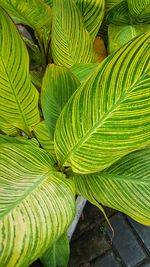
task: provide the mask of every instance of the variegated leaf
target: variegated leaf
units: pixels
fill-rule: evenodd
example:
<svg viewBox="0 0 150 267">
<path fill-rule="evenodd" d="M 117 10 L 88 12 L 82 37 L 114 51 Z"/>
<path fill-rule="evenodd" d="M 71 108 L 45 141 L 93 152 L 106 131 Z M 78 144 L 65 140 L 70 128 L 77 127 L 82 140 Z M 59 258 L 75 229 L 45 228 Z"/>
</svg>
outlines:
<svg viewBox="0 0 150 267">
<path fill-rule="evenodd" d="M 137 221 L 143 224 L 150 226 L 150 187 L 150 147 L 145 149 L 130 153 L 118 161 L 113 165 L 107 169 L 99 173 L 88 175 L 74 175 L 73 180 L 75 181 L 77 192 L 82 192 L 83 196 L 86 196 L 90 202 L 91 196 L 100 203 L 104 205 L 120 211 L 128 215 Z M 86 192 L 87 194 L 83 193 Z"/>
<path fill-rule="evenodd" d="M 35 87 L 32 85 L 29 74 L 29 60 L 27 51 L 26 47 L 19 34 L 15 26 L 9 17 L 4 10 L 0 7 L 0 24 L 1 28 L 0 35 L 0 95 L 1 101 L 0 112 L 0 116 L 6 120 L 12 125 L 22 130 L 28 134 L 32 131 L 32 127 L 39 122 L 38 99 L 38 93 Z"/>
<path fill-rule="evenodd" d="M 22 266 L 27 267 L 47 250 L 67 229 L 74 215 L 75 206 L 74 191 L 74 186 L 72 182 L 66 179 L 64 174 L 56 171 L 54 167 L 54 161 L 48 154 L 41 149 L 28 145 L 10 144 L 0 145 L 0 177 L 1 181 L 0 196 L 0 246 L 1 250 L 0 257 L 0 267 L 18 267 Z"/>
<path fill-rule="evenodd" d="M 124 46 L 111 56 L 107 57 L 100 65 L 97 71 L 86 81 L 82 84 L 64 108 L 57 122 L 55 134 L 55 149 L 60 166 L 70 166 L 74 172 L 81 173 L 93 173 L 104 169 L 109 166 L 120 158 L 132 151 L 136 150 L 150 143 L 150 95 L 149 91 L 150 83 L 150 32 L 138 37 Z"/>
</svg>

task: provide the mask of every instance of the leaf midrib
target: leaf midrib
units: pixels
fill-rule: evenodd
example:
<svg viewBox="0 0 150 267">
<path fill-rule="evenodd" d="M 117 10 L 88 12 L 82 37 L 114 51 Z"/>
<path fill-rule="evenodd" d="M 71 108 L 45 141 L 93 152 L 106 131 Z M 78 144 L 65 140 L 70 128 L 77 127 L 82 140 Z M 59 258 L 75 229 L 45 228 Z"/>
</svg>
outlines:
<svg viewBox="0 0 150 267">
<path fill-rule="evenodd" d="M 91 135 L 95 132 L 97 128 L 100 128 L 103 124 L 110 116 L 119 106 L 132 91 L 134 91 L 134 85 L 135 87 L 137 83 L 141 81 L 142 77 L 144 77 L 146 73 L 144 73 L 134 82 L 133 83 L 123 95 L 121 95 L 121 96 L 113 106 L 114 107 L 111 107 L 107 113 L 105 113 L 103 117 L 95 123 L 91 129 L 80 139 L 78 143 L 76 143 L 67 155 L 63 158 L 62 163 L 61 161 L 62 166 L 65 166 L 65 163 L 68 161 L 69 157 L 76 153 L 77 149 L 83 144 L 84 144 L 86 140 L 88 140 Z"/>
<path fill-rule="evenodd" d="M 9 210 L 8 208 L 5 212 L 4 211 L 0 217 L 0 221 L 1 220 L 8 214 L 24 201 L 25 199 L 31 195 L 33 191 L 37 190 L 37 187 L 42 184 L 42 182 L 48 179 L 50 173 L 51 175 L 55 173 L 57 171 L 49 171 L 51 170 L 48 171 L 44 174 L 39 176 L 37 180 L 32 186 L 28 187 L 24 194 L 20 197 L 18 199 L 16 202 L 9 206 Z"/>
<path fill-rule="evenodd" d="M 145 185 L 149 186 L 150 184 L 150 178 L 148 181 L 148 179 L 146 180 L 138 178 L 137 180 L 136 175 L 135 173 L 134 176 L 135 177 L 126 178 L 128 177 L 124 174 L 121 174 L 120 176 L 120 174 L 106 173 L 105 172 L 101 174 L 100 173 L 99 178 L 101 175 L 102 179 L 107 180 L 119 182 L 121 185 L 121 183 L 132 184 L 130 183 L 134 184 Z"/>
</svg>

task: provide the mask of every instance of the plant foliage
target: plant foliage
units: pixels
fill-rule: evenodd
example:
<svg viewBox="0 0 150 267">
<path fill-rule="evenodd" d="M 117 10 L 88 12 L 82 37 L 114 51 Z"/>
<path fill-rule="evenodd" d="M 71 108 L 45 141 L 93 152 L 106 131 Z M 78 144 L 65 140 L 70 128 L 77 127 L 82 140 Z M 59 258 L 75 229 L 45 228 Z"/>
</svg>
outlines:
<svg viewBox="0 0 150 267">
<path fill-rule="evenodd" d="M 67 230 L 74 217 L 76 195 L 82 195 L 100 209 L 109 224 L 105 210 L 105 206 L 111 207 L 128 215 L 139 222 L 150 226 L 150 147 L 150 24 L 150 6 L 148 0 L 137 1 L 127 0 L 89 0 L 0 0 L 0 96 L 1 100 L 0 109 L 0 267 L 27 267 L 39 257 L 44 267 L 67 267 L 69 256 L 69 241 L 67 235 Z"/>
</svg>

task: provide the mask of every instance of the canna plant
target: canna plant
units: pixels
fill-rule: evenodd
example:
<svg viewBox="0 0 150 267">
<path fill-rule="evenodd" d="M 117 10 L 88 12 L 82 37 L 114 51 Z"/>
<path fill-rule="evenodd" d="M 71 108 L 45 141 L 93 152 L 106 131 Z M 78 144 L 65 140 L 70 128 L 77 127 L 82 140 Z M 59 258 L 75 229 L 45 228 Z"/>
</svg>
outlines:
<svg viewBox="0 0 150 267">
<path fill-rule="evenodd" d="M 27 267 L 39 257 L 44 267 L 66 267 L 69 259 L 69 242 L 67 236 L 67 230 L 75 214 L 75 200 L 77 195 L 81 195 L 100 208 L 107 220 L 107 216 L 104 210 L 104 206 L 111 207 L 124 213 L 141 223 L 150 226 L 150 71 L 150 34 L 149 20 L 150 16 L 149 1 L 115 0 L 29 0 L 0 0 L 0 161 L 0 267 Z"/>
</svg>

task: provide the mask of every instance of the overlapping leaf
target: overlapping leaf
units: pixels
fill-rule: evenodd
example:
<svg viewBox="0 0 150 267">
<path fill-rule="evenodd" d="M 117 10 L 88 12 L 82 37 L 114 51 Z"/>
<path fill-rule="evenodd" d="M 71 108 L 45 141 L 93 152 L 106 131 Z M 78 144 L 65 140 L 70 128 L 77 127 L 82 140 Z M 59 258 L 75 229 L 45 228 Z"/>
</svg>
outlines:
<svg viewBox="0 0 150 267">
<path fill-rule="evenodd" d="M 37 88 L 41 89 L 42 85 L 43 72 L 38 70 L 32 70 L 31 72 L 30 70 L 30 75 L 32 82 Z"/>
<path fill-rule="evenodd" d="M 53 246 L 46 251 L 46 252 L 41 258 L 42 263 L 44 267 L 67 267 L 68 265 L 68 263 L 70 251 L 69 241 L 66 233 L 64 233 L 56 242 Z"/>
<path fill-rule="evenodd" d="M 124 1 L 125 0 L 105 0 L 105 9 L 106 13 L 120 3 Z"/>
<path fill-rule="evenodd" d="M 74 214 L 75 203 L 74 198 L 74 187 L 72 183 L 65 178 L 64 174 L 57 172 L 54 168 L 54 162 L 42 149 L 27 145 L 7 144 L 0 146 L 0 175 L 1 179 L 0 198 L 0 248 L 1 246 L 0 263 L 0 267 L 13 267 L 28 266 L 36 259 L 44 253 L 66 230 L 71 221 Z"/>
<path fill-rule="evenodd" d="M 77 191 L 80 192 L 84 195 L 85 187 L 89 194 L 89 199 L 91 194 L 95 199 L 102 204 L 120 211 L 125 213 L 130 216 L 134 219 L 141 223 L 146 225 L 150 225 L 150 212 L 149 214 L 150 206 L 150 148 L 145 149 L 130 153 L 117 162 L 109 168 L 100 173 L 95 174 L 91 175 L 74 175 L 73 179 L 75 182 L 77 187 Z"/>
<path fill-rule="evenodd" d="M 13 136 L 17 136 L 19 134 L 19 130 L 15 127 L 13 126 L 4 119 L 5 118 L 0 117 L 0 131 L 8 135 Z"/>
<path fill-rule="evenodd" d="M 0 9 L 0 23 L 1 27 L 0 36 L 0 93 L 1 101 L 0 112 L 0 116 L 6 120 L 11 124 L 16 127 L 21 129 L 28 134 L 32 129 L 33 125 L 39 122 L 38 101 L 38 93 L 32 84 L 30 80 L 29 73 L 29 62 L 27 50 L 15 26 L 11 20 L 1 7 Z"/>
<path fill-rule="evenodd" d="M 112 23 L 117 25 L 128 24 L 132 24 L 133 19 L 130 15 L 130 12 L 129 12 L 127 0 L 122 0 L 124 1 L 119 1 L 119 3 L 114 5 L 106 14 L 107 23 L 109 24 Z"/>
<path fill-rule="evenodd" d="M 21 0 L 23 1 L 17 0 L 1 0 L 0 2 L 0 6 L 4 8 L 17 22 L 22 23 L 29 26 L 35 30 L 38 30 L 44 27 L 49 23 L 51 16 L 51 11 L 50 7 L 45 4 L 44 3 L 42 0 Z"/>
<path fill-rule="evenodd" d="M 10 143 L 21 144 L 30 145 L 37 146 L 38 148 L 39 144 L 38 141 L 34 138 L 28 139 L 22 136 L 13 137 L 0 134 L 0 145 L 3 144 L 9 143 L 12 144 Z"/>
<path fill-rule="evenodd" d="M 54 149 L 54 142 L 53 138 L 50 134 L 48 130 L 48 128 L 45 122 L 46 121 L 41 121 L 39 124 L 34 127 L 34 130 L 33 130 L 36 137 L 40 144 L 43 148 L 45 150 L 51 154 L 53 155 L 55 154 Z"/>
<path fill-rule="evenodd" d="M 47 125 L 50 136 L 54 137 L 55 126 L 58 118 L 64 106 L 68 101 L 69 99 L 78 87 L 79 87 L 80 83 L 76 77 L 72 74 L 70 70 L 64 67 L 51 64 L 51 65 L 47 67 L 43 80 L 42 84 L 42 88 L 41 101 L 43 114 Z"/>
<path fill-rule="evenodd" d="M 97 63 L 92 63 L 86 64 L 82 63 L 78 63 L 78 64 L 73 65 L 70 70 L 72 71 L 72 72 L 77 78 L 81 83 L 85 80 L 95 72 L 99 64 Z"/>
<path fill-rule="evenodd" d="M 51 26 L 52 14 L 50 6 L 49 6 L 42 0 L 21 0 L 23 1 L 17 0 L 0 0 L 0 4 L 9 14 L 14 20 L 17 23 L 19 23 L 27 25 L 34 29 L 35 31 L 36 36 L 39 42 L 42 53 L 43 59 L 43 64 L 45 64 L 45 57 L 44 53 L 47 53 L 50 39 Z"/>
<path fill-rule="evenodd" d="M 81 14 L 74 1 L 72 0 L 53 0 L 53 14 L 52 37 L 52 54 L 55 64 L 62 65 L 69 67 L 76 63 L 89 63 L 95 61 L 94 57 L 94 53 L 91 39 L 89 34 L 84 25 Z"/>
<path fill-rule="evenodd" d="M 108 41 L 109 53 L 115 52 L 118 49 L 132 39 L 141 34 L 147 31 L 150 31 L 150 25 L 148 24 L 130 25 L 123 25 L 121 26 L 110 24 L 108 28 Z"/>
<path fill-rule="evenodd" d="M 131 42 L 124 46 L 114 54 L 110 56 L 100 64 L 99 69 L 88 80 L 83 83 L 64 108 L 58 120 L 55 133 L 55 148 L 59 164 L 65 166 L 70 166 L 74 172 L 81 173 L 90 173 L 99 171 L 109 166 L 120 158 L 128 153 L 146 145 L 150 142 L 150 95 L 149 91 L 150 83 L 150 76 L 149 72 L 150 64 L 150 32 L 135 39 Z"/>
<path fill-rule="evenodd" d="M 128 0 L 128 4 L 130 12 L 133 17 L 136 21 L 136 22 L 141 23 L 150 23 L 150 1 L 148 0 L 137 1 L 133 0 Z"/>
<path fill-rule="evenodd" d="M 103 0 L 74 0 L 82 15 L 85 26 L 88 31 L 90 35 L 93 39 L 95 38 L 97 34 L 103 19 L 104 15 L 105 1 Z"/>
<path fill-rule="evenodd" d="M 53 5 L 53 0 L 43 0 L 45 3 L 52 7 Z"/>
</svg>

